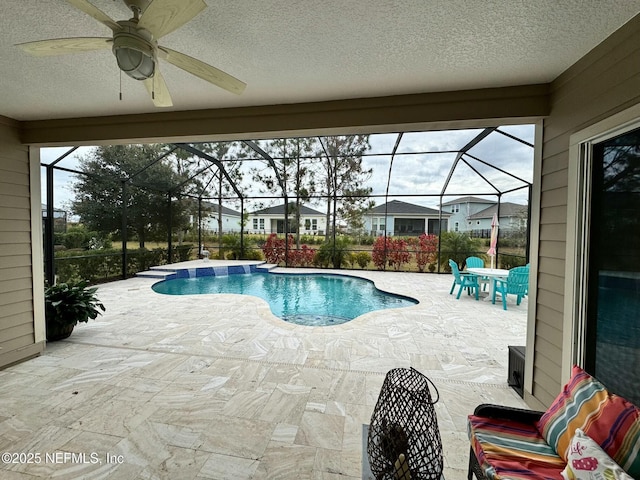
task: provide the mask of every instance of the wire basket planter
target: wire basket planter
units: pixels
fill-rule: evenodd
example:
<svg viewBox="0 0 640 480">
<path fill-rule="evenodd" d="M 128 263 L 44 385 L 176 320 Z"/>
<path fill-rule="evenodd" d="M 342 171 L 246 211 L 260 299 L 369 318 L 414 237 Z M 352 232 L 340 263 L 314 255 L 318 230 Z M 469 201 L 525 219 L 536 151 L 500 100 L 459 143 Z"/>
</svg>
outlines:
<svg viewBox="0 0 640 480">
<path fill-rule="evenodd" d="M 368 434 L 367 452 L 371 471 L 377 480 L 441 480 L 443 467 L 442 445 L 434 406 L 439 399 L 439 394 L 433 382 L 414 368 L 400 368 L 390 370 L 386 376 L 371 418 Z M 436 399 L 432 399 L 430 387 L 435 391 Z"/>
</svg>

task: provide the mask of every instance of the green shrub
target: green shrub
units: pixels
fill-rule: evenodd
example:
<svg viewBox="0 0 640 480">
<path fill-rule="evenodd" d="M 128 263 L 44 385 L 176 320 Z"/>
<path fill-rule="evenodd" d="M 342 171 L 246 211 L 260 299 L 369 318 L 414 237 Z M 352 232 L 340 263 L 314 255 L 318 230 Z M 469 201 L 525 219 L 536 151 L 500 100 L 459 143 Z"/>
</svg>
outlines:
<svg viewBox="0 0 640 480">
<path fill-rule="evenodd" d="M 191 256 L 193 249 L 193 245 L 189 244 L 183 244 L 173 248 L 174 250 L 173 260 L 176 261 L 182 262 L 186 261 L 191 260 Z"/>
<path fill-rule="evenodd" d="M 242 243 L 240 234 L 227 234 L 223 236 L 222 243 L 225 250 L 230 250 L 230 254 L 222 256 L 232 260 L 246 259 L 249 251 L 254 244 L 254 240 L 245 234 L 242 238 Z"/>
<path fill-rule="evenodd" d="M 64 245 L 64 239 L 66 234 L 61 232 L 54 232 L 54 245 Z"/>
<path fill-rule="evenodd" d="M 63 241 L 63 245 L 68 249 L 76 249 L 85 248 L 88 243 L 89 238 L 86 232 L 80 231 L 70 231 L 64 234 Z"/>
<path fill-rule="evenodd" d="M 481 239 L 472 239 L 466 234 L 462 232 L 442 232 L 440 239 L 440 245 L 441 251 L 440 258 L 440 262 L 445 271 L 449 271 L 448 259 L 452 259 L 458 263 L 458 265 L 462 265 L 467 257 L 481 249 Z"/>
<path fill-rule="evenodd" d="M 62 251 L 56 252 L 55 263 L 55 271 L 59 282 L 71 282 L 75 283 L 82 280 L 87 280 L 92 283 L 121 278 L 122 274 L 122 251 L 118 249 L 105 249 L 101 250 L 88 250 L 80 252 L 76 251 Z M 140 271 L 148 270 L 153 266 L 168 264 L 167 249 L 159 248 L 151 249 L 142 248 L 133 250 L 127 250 L 127 277 L 133 276 Z M 189 245 L 174 247 L 174 261 L 183 261 L 188 258 L 193 247 Z"/>
<path fill-rule="evenodd" d="M 345 261 L 349 266 L 351 268 L 355 268 L 356 262 L 357 262 L 356 258 L 356 254 L 353 252 L 347 252 L 345 256 Z"/>
<path fill-rule="evenodd" d="M 356 259 L 356 262 L 359 266 L 360 268 L 365 269 L 371 260 L 371 255 L 367 252 L 359 252 L 355 255 Z"/>
<path fill-rule="evenodd" d="M 341 268 L 342 264 L 345 263 L 347 254 L 347 248 L 349 244 L 349 238 L 345 236 L 337 236 L 335 239 L 335 243 L 330 240 L 321 245 L 316 255 L 317 259 L 322 266 L 328 266 L 330 263 L 335 268 Z M 314 257 L 314 265 L 316 261 Z"/>
<path fill-rule="evenodd" d="M 524 266 L 526 263 L 526 258 L 522 256 L 514 255 L 506 255 L 500 254 L 499 257 L 500 268 L 509 269 L 520 266 Z"/>
</svg>

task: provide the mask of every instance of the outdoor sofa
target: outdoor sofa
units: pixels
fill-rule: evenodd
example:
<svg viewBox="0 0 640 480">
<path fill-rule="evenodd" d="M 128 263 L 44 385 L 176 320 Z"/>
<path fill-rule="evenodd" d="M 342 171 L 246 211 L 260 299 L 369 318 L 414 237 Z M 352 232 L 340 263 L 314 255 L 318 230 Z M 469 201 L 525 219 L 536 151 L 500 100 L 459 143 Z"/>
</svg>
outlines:
<svg viewBox="0 0 640 480">
<path fill-rule="evenodd" d="M 468 431 L 471 444 L 468 478 L 499 480 L 549 479 L 590 480 L 640 479 L 640 409 L 625 399 L 607 391 L 603 384 L 579 367 L 573 366 L 571 378 L 546 412 L 518 409 L 487 404 L 479 405 L 468 419 Z"/>
</svg>

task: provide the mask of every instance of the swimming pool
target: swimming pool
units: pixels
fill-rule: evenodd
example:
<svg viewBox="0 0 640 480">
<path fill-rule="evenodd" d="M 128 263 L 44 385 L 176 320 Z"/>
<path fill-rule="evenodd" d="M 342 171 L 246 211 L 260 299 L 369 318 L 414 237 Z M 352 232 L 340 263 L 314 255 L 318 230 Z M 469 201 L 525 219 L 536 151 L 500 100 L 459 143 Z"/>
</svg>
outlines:
<svg viewBox="0 0 640 480">
<path fill-rule="evenodd" d="M 370 280 L 340 275 L 322 274 L 288 274 L 255 272 L 247 274 L 235 274 L 223 276 L 199 276 L 188 278 L 178 278 L 162 281 L 153 285 L 153 290 L 160 294 L 179 295 L 229 293 L 255 296 L 267 300 L 273 314 L 286 321 L 302 325 L 316 326 L 335 325 L 347 322 L 370 311 L 411 306 L 419 302 L 413 299 L 380 291 Z"/>
</svg>

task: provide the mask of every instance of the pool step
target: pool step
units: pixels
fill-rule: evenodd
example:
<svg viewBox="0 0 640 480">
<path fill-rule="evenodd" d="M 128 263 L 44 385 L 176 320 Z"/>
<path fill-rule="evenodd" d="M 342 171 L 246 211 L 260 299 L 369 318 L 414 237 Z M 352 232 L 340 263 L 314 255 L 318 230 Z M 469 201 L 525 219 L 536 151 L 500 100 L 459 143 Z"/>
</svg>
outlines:
<svg viewBox="0 0 640 480">
<path fill-rule="evenodd" d="M 264 263 L 264 264 L 257 265 L 256 268 L 257 271 L 269 271 L 274 269 L 278 267 L 278 265 L 274 264 L 268 264 Z"/>
<path fill-rule="evenodd" d="M 166 279 L 168 276 L 176 274 L 175 270 L 150 270 L 136 273 L 136 277 Z"/>
</svg>

